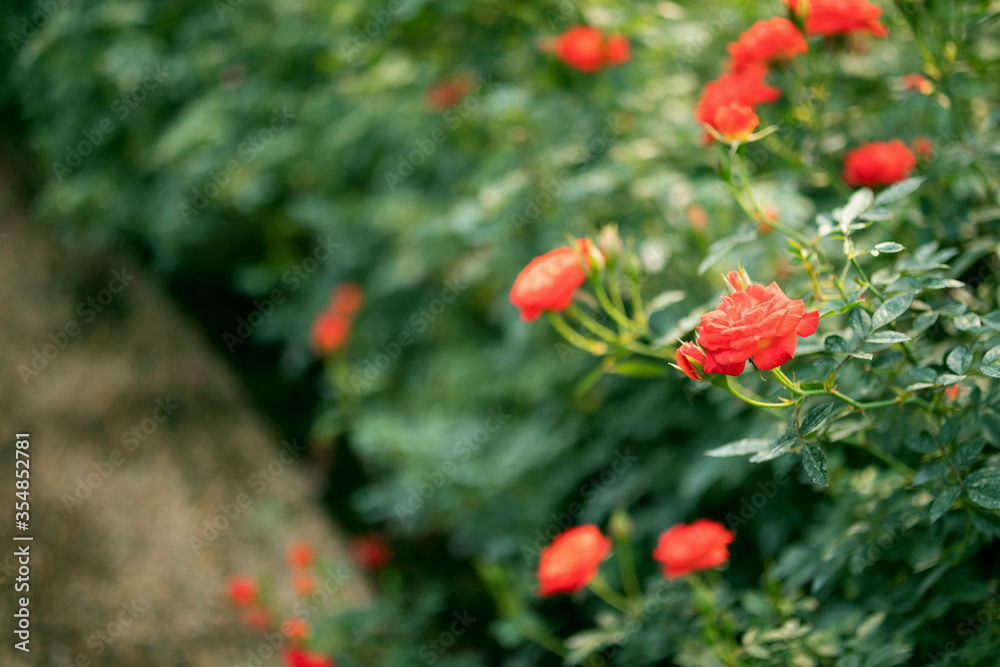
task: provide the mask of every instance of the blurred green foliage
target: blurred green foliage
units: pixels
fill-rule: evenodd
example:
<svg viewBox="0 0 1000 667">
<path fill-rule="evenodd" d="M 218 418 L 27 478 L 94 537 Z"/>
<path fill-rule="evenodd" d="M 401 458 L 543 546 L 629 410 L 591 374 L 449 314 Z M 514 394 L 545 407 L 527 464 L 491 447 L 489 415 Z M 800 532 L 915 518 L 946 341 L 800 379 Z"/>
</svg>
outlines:
<svg viewBox="0 0 1000 667">
<path fill-rule="evenodd" d="M 774 422 L 726 395 L 673 374 L 651 379 L 609 376 L 579 388 L 595 360 L 564 345 L 545 325 L 524 325 L 506 299 L 513 277 L 533 257 L 611 221 L 637 240 L 648 296 L 683 289 L 684 297 L 653 318 L 658 333 L 683 335 L 720 293 L 719 273 L 741 262 L 759 282 L 788 281 L 788 294 L 807 284 L 778 234 L 759 234 L 717 179 L 715 148 L 706 148 L 691 113 L 703 82 L 722 72 L 726 42 L 783 6 L 775 3 L 467 2 L 262 0 L 157 3 L 117 0 L 61 4 L 37 31 L 42 3 L 12 2 L 0 14 L 6 34 L 24 38 L 4 53 L 4 97 L 19 142 L 35 156 L 35 213 L 77 239 L 139 244 L 164 275 L 202 276 L 259 302 L 279 289 L 285 298 L 231 353 L 238 366 L 249 345 L 281 345 L 280 382 L 317 381 L 318 404 L 300 406 L 316 444 L 349 443 L 370 481 L 350 498 L 357 512 L 396 540 L 399 573 L 384 578 L 385 599 L 377 608 L 317 624 L 318 645 L 349 665 L 534 664 L 544 653 L 523 637 L 542 617 L 513 601 L 506 620 L 493 615 L 489 584 L 530 598 L 537 552 L 567 520 L 604 524 L 614 508 L 628 508 L 634 521 L 640 574 L 652 585 L 662 579 L 647 556 L 658 533 L 677 521 L 745 513 L 728 572 L 708 581 L 720 627 L 737 628 L 758 664 L 863 666 L 921 664 L 956 641 L 955 664 L 994 665 L 1000 641 L 992 624 L 965 640 L 957 626 L 996 595 L 997 515 L 983 510 L 978 531 L 954 512 L 931 524 L 868 455 L 846 448 L 829 448 L 830 490 L 813 486 L 788 456 L 760 464 L 703 456 L 709 448 L 769 433 Z M 947 258 L 949 278 L 983 271 L 970 297 L 978 313 L 996 309 L 996 255 L 997 109 L 997 9 L 986 2 L 924 3 L 885 7 L 889 39 L 815 43 L 813 52 L 771 75 L 785 96 L 759 112 L 779 132 L 748 150 L 756 189 L 790 227 L 814 230 L 814 215 L 843 205 L 847 191 L 837 176 L 844 151 L 867 141 L 928 135 L 936 143 L 925 186 L 866 242 L 897 241 L 911 249 L 934 240 L 959 252 Z M 724 665 L 708 648 L 688 591 L 676 590 L 611 661 L 615 664 Z M 632 62 L 591 76 L 574 72 L 539 50 L 535 42 L 582 21 L 620 31 L 632 41 Z M 308 331 L 334 285 L 349 280 L 362 284 L 368 297 L 347 354 L 317 374 Z M 588 616 L 567 599 L 538 604 L 550 629 L 564 636 L 588 626 Z M 467 97 L 446 112 L 432 108 L 425 96 L 431 85 L 462 75 L 471 82 Z M 951 89 L 925 96 L 902 90 L 899 76 L 936 66 Z M 440 655 L 425 647 L 465 608 L 483 618 Z M 477 562 L 482 581 L 450 561 L 409 566 L 429 538 L 457 561 Z M 894 536 L 884 555 L 859 571 L 847 561 L 885 531 Z M 878 425 L 898 455 L 914 458 L 889 420 Z M 748 513 L 744 503 L 766 488 L 768 500 Z M 942 329 L 927 339 L 931 350 L 956 332 Z M 995 448 L 999 431 L 977 427 Z M 238 332 L 236 320 L 211 335 Z"/>
</svg>

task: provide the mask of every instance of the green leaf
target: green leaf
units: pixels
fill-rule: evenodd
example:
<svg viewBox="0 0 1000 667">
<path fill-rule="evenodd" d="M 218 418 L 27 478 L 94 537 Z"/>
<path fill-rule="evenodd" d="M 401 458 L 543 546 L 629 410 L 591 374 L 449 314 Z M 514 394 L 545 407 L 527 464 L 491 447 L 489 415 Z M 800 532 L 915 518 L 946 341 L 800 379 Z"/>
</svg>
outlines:
<svg viewBox="0 0 1000 667">
<path fill-rule="evenodd" d="M 1000 331 L 1000 310 L 996 310 L 981 316 L 981 321 L 983 325 L 995 331 Z"/>
<path fill-rule="evenodd" d="M 1000 378 L 1000 360 L 992 363 L 984 365 L 980 368 L 980 372 L 984 375 L 995 378 Z"/>
<path fill-rule="evenodd" d="M 827 473 L 827 461 L 824 453 L 820 447 L 810 443 L 806 443 L 802 449 L 802 456 L 803 466 L 807 475 L 812 482 L 818 485 L 824 486 L 828 486 Z"/>
<path fill-rule="evenodd" d="M 850 312 L 849 319 L 850 325 L 855 335 L 858 340 L 865 340 L 867 336 L 871 333 L 871 317 L 862 307 L 855 307 Z"/>
<path fill-rule="evenodd" d="M 907 196 L 917 190 L 926 179 L 922 177 L 912 177 L 896 183 L 882 191 L 875 199 L 873 203 L 874 206 L 880 206 L 894 202 Z"/>
<path fill-rule="evenodd" d="M 825 403 L 825 404 L 813 407 L 802 421 L 800 428 L 801 433 L 804 435 L 817 430 L 824 424 L 834 407 L 834 403 Z"/>
<path fill-rule="evenodd" d="M 986 443 L 985 437 L 978 437 L 960 446 L 956 452 L 954 458 L 956 465 L 961 468 L 965 468 L 972 467 Z"/>
<path fill-rule="evenodd" d="M 904 439 L 904 443 L 907 448 L 915 452 L 923 454 L 933 453 L 938 451 L 938 447 L 936 442 L 931 434 L 927 432 L 922 432 L 908 436 Z"/>
<path fill-rule="evenodd" d="M 686 296 L 686 292 L 679 290 L 672 290 L 660 294 L 652 299 L 647 305 L 645 309 L 646 315 L 650 315 L 669 306 L 682 301 Z"/>
<path fill-rule="evenodd" d="M 921 314 L 914 319 L 912 325 L 913 331 L 922 331 L 933 325 L 937 320 L 939 316 L 937 312 L 930 311 Z"/>
<path fill-rule="evenodd" d="M 965 490 L 970 499 L 981 506 L 990 509 L 1000 509 L 1000 468 L 985 468 L 970 473 L 965 479 Z"/>
<path fill-rule="evenodd" d="M 773 441 L 768 439 L 751 438 L 738 440 L 717 448 L 707 451 L 705 455 L 715 457 L 727 457 L 754 454 L 771 447 Z"/>
<path fill-rule="evenodd" d="M 985 364 L 992 364 L 995 362 L 1000 361 L 1000 346 L 996 346 L 987 351 L 984 355 L 983 362 Z"/>
<path fill-rule="evenodd" d="M 900 252 L 905 249 L 903 245 L 893 242 L 884 242 L 875 245 L 871 252 L 873 256 L 884 253 L 887 254 Z"/>
<path fill-rule="evenodd" d="M 962 344 L 953 348 L 946 357 L 945 361 L 948 368 L 954 373 L 960 375 L 965 373 L 971 365 L 973 357 L 972 352 Z"/>
<path fill-rule="evenodd" d="M 980 510 L 972 513 L 972 521 L 977 530 L 984 534 L 994 537 L 1000 537 L 1000 518 L 994 513 Z"/>
<path fill-rule="evenodd" d="M 928 482 L 938 480 L 944 478 L 951 472 L 951 468 L 943 462 L 939 461 L 932 461 L 923 465 L 917 472 L 913 480 L 913 485 L 918 486 Z"/>
<path fill-rule="evenodd" d="M 859 215 L 870 207 L 875 199 L 872 191 L 867 188 L 861 188 L 852 194 L 847 204 L 841 209 L 839 217 L 840 227 L 842 232 L 847 235 L 850 229 L 850 225 Z"/>
<path fill-rule="evenodd" d="M 942 424 L 938 434 L 938 438 L 942 444 L 948 444 L 954 441 L 958 436 L 962 420 L 961 417 L 952 417 Z"/>
<path fill-rule="evenodd" d="M 899 318 L 911 306 L 914 296 L 913 292 L 909 292 L 890 298 L 881 304 L 872 317 L 872 325 L 873 329 L 878 329 Z"/>
<path fill-rule="evenodd" d="M 873 334 L 867 339 L 866 343 L 881 344 L 885 344 L 903 342 L 911 340 L 910 336 L 899 332 L 891 331 L 881 331 Z"/>
<path fill-rule="evenodd" d="M 937 497 L 931 504 L 929 509 L 930 513 L 930 521 L 933 523 L 950 510 L 961 493 L 961 487 L 956 485 L 948 488 Z"/>
<path fill-rule="evenodd" d="M 824 347 L 828 352 L 845 353 L 849 351 L 850 347 L 847 342 L 843 337 L 834 334 L 827 337 L 824 341 Z"/>
<path fill-rule="evenodd" d="M 979 315 L 975 313 L 969 313 L 959 316 L 954 319 L 954 324 L 959 330 L 972 333 L 978 333 L 982 326 Z"/>
</svg>

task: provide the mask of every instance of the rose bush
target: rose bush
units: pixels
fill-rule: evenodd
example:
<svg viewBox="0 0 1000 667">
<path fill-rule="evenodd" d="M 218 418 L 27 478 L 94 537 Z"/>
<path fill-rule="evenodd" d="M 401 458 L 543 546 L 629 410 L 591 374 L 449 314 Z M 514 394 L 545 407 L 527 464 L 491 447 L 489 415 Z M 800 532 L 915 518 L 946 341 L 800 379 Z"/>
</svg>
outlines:
<svg viewBox="0 0 1000 667">
<path fill-rule="evenodd" d="M 353 531 L 387 535 L 394 558 L 377 571 L 381 602 L 360 612 L 313 611 L 304 647 L 345 665 L 488 664 L 866 665 L 992 664 L 1000 645 L 988 622 L 996 589 L 1000 423 L 997 219 L 995 16 L 981 2 L 875 4 L 864 0 L 686 5 L 517 3 L 495 7 L 433 3 L 319 5 L 175 3 L 128 8 L 104 1 L 63 7 L 59 18 L 28 39 L 20 37 L 29 2 L 3 9 L 16 45 L 6 53 L 8 134 L 31 150 L 37 215 L 91 239 L 127 239 L 151 260 L 216 339 L 279 289 L 284 299 L 233 357 L 284 430 L 309 436 L 317 467 L 327 466 L 333 509 Z M 596 525 L 613 543 L 588 592 L 539 597 L 538 561 L 558 536 L 576 525 Z M 366 298 L 335 354 L 315 356 L 309 330 L 337 283 L 361 284 Z M 723 524 L 714 541 L 668 541 L 667 561 L 701 570 L 668 582 L 654 554 L 662 531 L 703 517 Z M 168 76 L 123 118 L 113 111 L 155 61 Z M 584 33 L 573 63 L 546 43 L 582 24 L 593 28 Z M 559 270 L 519 280 L 529 262 L 559 248 Z M 856 158 L 856 148 L 896 141 L 913 149 L 916 163 L 897 148 Z M 628 61 L 609 68 L 610 35 L 627 38 Z M 254 607 L 252 627 L 273 627 L 290 609 L 264 614 Z M 269 127 L 277 103 L 295 117 L 280 133 Z M 440 94 L 437 85 L 461 77 L 469 92 Z M 902 77 L 918 72 L 932 84 L 908 91 Z M 600 252 L 584 263 L 568 234 Z M 95 130 L 105 116 L 116 119 L 108 136 Z M 200 206 L 188 222 L 177 208 Z"/>
</svg>

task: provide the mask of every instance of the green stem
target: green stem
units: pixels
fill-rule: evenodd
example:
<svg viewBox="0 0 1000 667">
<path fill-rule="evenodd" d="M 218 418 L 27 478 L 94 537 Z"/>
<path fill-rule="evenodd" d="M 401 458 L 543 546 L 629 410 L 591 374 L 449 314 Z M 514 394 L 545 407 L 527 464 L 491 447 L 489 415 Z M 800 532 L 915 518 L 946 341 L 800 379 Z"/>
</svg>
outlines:
<svg viewBox="0 0 1000 667">
<path fill-rule="evenodd" d="M 790 402 L 776 403 L 767 403 L 747 396 L 741 393 L 731 385 L 728 376 L 723 376 L 715 375 L 711 381 L 714 384 L 725 389 L 735 397 L 751 405 L 763 408 L 786 408 L 791 407 L 795 404 Z"/>
<path fill-rule="evenodd" d="M 532 625 L 527 625 L 520 628 L 521 632 L 527 637 L 539 645 L 562 658 L 566 658 L 566 650 L 562 641 L 547 631 L 539 627 Z"/>
<path fill-rule="evenodd" d="M 610 343 L 617 343 L 619 339 L 617 333 L 599 323 L 589 315 L 585 313 L 573 304 L 566 309 L 566 313 L 578 321 L 586 329 Z"/>
<path fill-rule="evenodd" d="M 591 280 L 598 300 L 602 307 L 615 321 L 625 331 L 631 331 L 639 327 L 636 323 L 629 319 L 625 313 L 612 304 L 604 288 L 603 281 L 600 277 Z"/>
<path fill-rule="evenodd" d="M 590 339 L 580 334 L 571 328 L 558 313 L 549 312 L 548 317 L 551 324 L 566 340 L 575 346 L 595 356 L 601 357 L 607 353 L 607 345 L 602 342 Z"/>
<path fill-rule="evenodd" d="M 632 600 L 638 600 L 641 596 L 641 588 L 639 584 L 633 557 L 631 542 L 628 536 L 621 536 L 616 538 L 615 552 L 618 559 L 620 572 L 627 597 Z"/>
<path fill-rule="evenodd" d="M 629 601 L 622 595 L 609 586 L 599 574 L 589 585 L 589 588 L 601 599 L 611 606 L 626 614 L 630 613 L 630 608 Z"/>
<path fill-rule="evenodd" d="M 877 288 L 875 288 L 858 262 L 856 258 L 852 254 L 850 261 L 859 275 L 866 285 L 880 301 L 884 301 L 884 297 Z"/>
<path fill-rule="evenodd" d="M 914 471 L 910 467 L 892 455 L 875 445 L 870 445 L 843 438 L 840 442 L 866 451 L 891 467 L 908 479 L 913 479 Z"/>
</svg>

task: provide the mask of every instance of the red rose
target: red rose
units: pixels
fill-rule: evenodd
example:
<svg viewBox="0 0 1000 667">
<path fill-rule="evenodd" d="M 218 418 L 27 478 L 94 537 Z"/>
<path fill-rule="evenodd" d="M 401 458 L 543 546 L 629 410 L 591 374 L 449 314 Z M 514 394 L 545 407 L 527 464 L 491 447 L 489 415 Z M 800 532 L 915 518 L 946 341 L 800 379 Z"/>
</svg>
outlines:
<svg viewBox="0 0 1000 667">
<path fill-rule="evenodd" d="M 598 29 L 586 26 L 576 26 L 570 28 L 556 38 L 554 45 L 555 54 L 568 65 L 584 72 L 595 72 L 607 66 L 625 63 L 630 57 L 629 43 L 625 37 L 618 35 L 607 36 Z"/>
<path fill-rule="evenodd" d="M 848 185 L 856 187 L 860 186 L 873 187 L 888 185 L 905 179 L 916 165 L 916 158 L 912 151 L 898 138 L 888 142 L 878 142 L 867 144 L 848 152 L 844 159 L 843 178 Z"/>
<path fill-rule="evenodd" d="M 744 370 L 746 361 L 752 358 L 759 370 L 771 370 L 792 359 L 797 345 L 797 337 L 813 335 L 818 327 L 819 311 L 806 312 L 803 300 L 790 300 L 773 281 L 769 286 L 753 283 L 745 289 L 724 297 L 716 309 L 703 315 L 697 328 L 698 342 L 706 351 L 705 372 L 737 376 Z"/>
<path fill-rule="evenodd" d="M 364 535 L 354 540 L 351 549 L 353 559 L 358 566 L 369 571 L 376 571 L 382 568 L 390 561 L 392 553 L 389 545 L 382 537 L 375 535 Z"/>
<path fill-rule="evenodd" d="M 462 75 L 449 80 L 436 82 L 429 87 L 426 96 L 428 104 L 434 111 L 443 112 L 462 101 L 465 96 L 469 91 L 470 86 L 466 76 Z"/>
<path fill-rule="evenodd" d="M 350 327 L 347 321 L 338 315 L 330 312 L 324 312 L 314 320 L 312 331 L 312 340 L 314 349 L 321 355 L 329 355 L 343 347 L 346 343 L 350 332 Z"/>
<path fill-rule="evenodd" d="M 228 583 L 228 594 L 232 603 L 237 606 L 250 606 L 256 601 L 257 593 L 257 586 L 253 579 L 244 575 L 232 577 Z"/>
<path fill-rule="evenodd" d="M 354 283 L 346 282 L 335 287 L 331 295 L 331 301 L 329 311 L 344 318 L 353 318 L 364 303 L 364 293 L 361 287 Z"/>
<path fill-rule="evenodd" d="M 871 33 L 878 37 L 885 37 L 888 33 L 887 28 L 879 22 L 883 10 L 867 0 L 809 0 L 801 10 L 807 13 L 805 20 L 806 32 L 811 35 L 833 35 L 855 33 Z M 800 0 L 785 0 L 793 12 L 800 13 Z"/>
<path fill-rule="evenodd" d="M 611 541 L 602 535 L 596 525 L 584 525 L 569 529 L 555 538 L 551 544 L 542 551 L 538 570 L 539 588 L 539 596 L 550 596 L 555 594 L 573 592 L 586 586 L 597 576 L 599 565 L 611 549 Z"/>
<path fill-rule="evenodd" d="M 721 108 L 731 104 L 740 104 L 754 110 L 758 104 L 774 102 L 781 97 L 781 90 L 767 85 L 764 80 L 767 73 L 766 67 L 757 63 L 750 63 L 739 73 L 728 73 L 721 76 L 715 81 L 707 83 L 696 108 L 695 115 L 699 122 L 715 127 L 716 115 Z"/>
<path fill-rule="evenodd" d="M 286 560 L 291 567 L 298 568 L 303 568 L 307 567 L 313 562 L 314 556 L 314 550 L 308 543 L 302 542 L 297 542 L 287 549 Z"/>
<path fill-rule="evenodd" d="M 739 103 L 732 103 L 718 109 L 711 124 L 728 142 L 743 142 L 747 140 L 759 124 L 759 118 L 750 107 Z"/>
<path fill-rule="evenodd" d="M 578 252 L 585 258 L 593 251 L 587 239 L 580 239 L 577 244 L 577 248 L 563 247 L 544 254 L 534 259 L 518 274 L 510 293 L 510 302 L 520 309 L 522 320 L 532 321 L 538 318 L 543 311 L 561 312 L 569 306 L 577 289 L 582 285 L 586 278 Z"/>
<path fill-rule="evenodd" d="M 292 581 L 292 586 L 298 596 L 303 597 L 309 596 L 316 591 L 316 585 L 315 581 L 311 576 L 303 574 L 294 574 Z"/>
<path fill-rule="evenodd" d="M 663 564 L 665 578 L 672 579 L 682 577 L 692 572 L 716 567 L 729 559 L 728 545 L 734 541 L 736 535 L 724 527 L 721 523 L 706 519 L 701 519 L 689 524 L 677 524 L 661 534 L 653 558 Z"/>
<path fill-rule="evenodd" d="M 681 344 L 676 353 L 676 365 L 683 373 L 693 380 L 700 381 L 706 381 L 707 379 L 699 368 L 705 364 L 705 355 L 703 350 L 695 343 L 688 341 Z"/>
<path fill-rule="evenodd" d="M 799 54 L 808 52 L 808 45 L 803 35 L 791 21 L 781 17 L 776 17 L 768 20 L 756 22 L 734 42 L 727 46 L 730 56 L 730 71 L 738 72 L 751 63 L 769 64 L 776 61 L 791 59 Z"/>
<path fill-rule="evenodd" d="M 322 654 L 316 653 L 293 647 L 282 650 L 282 657 L 285 667 L 337 667 L 334 660 Z"/>
</svg>

